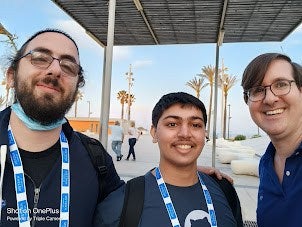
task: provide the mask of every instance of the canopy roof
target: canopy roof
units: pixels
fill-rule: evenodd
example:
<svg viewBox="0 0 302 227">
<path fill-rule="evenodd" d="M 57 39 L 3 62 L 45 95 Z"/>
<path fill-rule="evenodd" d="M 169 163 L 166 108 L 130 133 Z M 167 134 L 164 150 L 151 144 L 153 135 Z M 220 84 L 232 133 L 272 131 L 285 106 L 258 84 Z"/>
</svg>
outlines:
<svg viewBox="0 0 302 227">
<path fill-rule="evenodd" d="M 172 44 L 213 43 L 217 43 L 220 32 L 224 43 L 237 42 L 250 42 L 281 41 L 291 33 L 302 21 L 302 0 L 182 0 L 116 0 L 115 26 L 114 45 L 139 45 Z M 103 46 L 107 46 L 108 0 L 52 0 L 84 28 L 93 37 Z"/>
</svg>

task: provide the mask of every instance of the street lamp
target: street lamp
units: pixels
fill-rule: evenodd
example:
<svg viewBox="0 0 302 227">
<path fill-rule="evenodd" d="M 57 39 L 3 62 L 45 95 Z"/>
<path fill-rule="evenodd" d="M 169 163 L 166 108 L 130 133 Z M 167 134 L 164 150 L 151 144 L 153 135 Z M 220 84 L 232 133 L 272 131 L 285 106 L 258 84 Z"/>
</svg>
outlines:
<svg viewBox="0 0 302 227">
<path fill-rule="evenodd" d="M 90 118 L 90 116 L 92 113 L 90 110 L 91 103 L 89 102 L 91 101 L 87 101 L 88 103 L 88 118 Z"/>
<path fill-rule="evenodd" d="M 131 63 L 129 67 L 129 72 L 125 72 L 127 73 L 125 75 L 127 76 L 128 84 L 128 95 L 127 99 L 128 97 L 127 103 L 128 101 L 128 108 L 127 113 L 128 111 L 128 116 L 127 120 L 130 121 L 130 109 L 131 95 L 130 90 L 133 85 L 134 77 L 133 79 L 132 74 L 133 76 Z"/>
<path fill-rule="evenodd" d="M 229 138 L 230 127 L 230 118 L 231 120 L 230 111 L 230 106 L 232 105 L 228 104 L 229 109 L 228 118 L 228 140 L 230 137 Z"/>
</svg>

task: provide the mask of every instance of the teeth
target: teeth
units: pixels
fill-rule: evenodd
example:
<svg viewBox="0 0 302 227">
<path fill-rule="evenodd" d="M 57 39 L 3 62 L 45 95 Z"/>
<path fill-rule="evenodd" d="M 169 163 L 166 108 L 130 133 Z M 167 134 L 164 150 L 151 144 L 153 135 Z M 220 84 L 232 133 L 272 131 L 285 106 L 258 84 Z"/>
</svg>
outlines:
<svg viewBox="0 0 302 227">
<path fill-rule="evenodd" d="M 268 111 L 267 110 L 266 115 L 273 115 L 282 113 L 284 110 L 285 109 L 277 109 L 272 111 Z"/>
<path fill-rule="evenodd" d="M 190 149 L 192 147 L 189 145 L 179 145 L 176 147 L 183 149 Z"/>
</svg>

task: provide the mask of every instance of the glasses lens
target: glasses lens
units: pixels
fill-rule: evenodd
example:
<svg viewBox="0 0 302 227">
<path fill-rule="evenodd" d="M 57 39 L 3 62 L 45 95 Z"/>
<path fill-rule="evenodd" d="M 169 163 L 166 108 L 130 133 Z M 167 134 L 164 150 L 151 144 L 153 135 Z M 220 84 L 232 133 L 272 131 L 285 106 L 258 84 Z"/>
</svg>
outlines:
<svg viewBox="0 0 302 227">
<path fill-rule="evenodd" d="M 290 90 L 290 81 L 284 80 L 279 80 L 281 81 L 277 81 L 272 84 L 271 87 L 272 90 L 275 95 L 282 95 L 287 94 Z"/>
<path fill-rule="evenodd" d="M 259 87 L 254 87 L 250 89 L 249 88 L 248 95 L 250 100 L 253 101 L 257 101 L 263 99 L 263 98 L 265 94 L 265 88 L 261 86 L 257 86 Z"/>
<path fill-rule="evenodd" d="M 31 52 L 31 61 L 32 65 L 42 68 L 46 68 L 49 67 L 49 66 L 53 60 L 53 59 L 50 55 L 40 52 Z"/>
<path fill-rule="evenodd" d="M 77 76 L 79 72 L 79 65 L 78 65 L 75 63 L 67 59 L 62 59 L 60 62 L 61 69 L 67 74 L 71 76 Z"/>
</svg>

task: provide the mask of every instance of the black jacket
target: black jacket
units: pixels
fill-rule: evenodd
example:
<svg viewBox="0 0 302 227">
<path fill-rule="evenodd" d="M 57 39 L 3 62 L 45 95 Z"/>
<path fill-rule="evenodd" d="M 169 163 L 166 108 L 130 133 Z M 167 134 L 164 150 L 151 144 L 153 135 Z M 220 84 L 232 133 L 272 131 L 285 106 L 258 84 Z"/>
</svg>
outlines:
<svg viewBox="0 0 302 227">
<path fill-rule="evenodd" d="M 64 133 L 68 140 L 70 151 L 70 211 L 69 226 L 76 227 L 92 226 L 93 217 L 97 204 L 99 186 L 97 173 L 92 163 L 88 154 L 80 140 L 67 121 L 63 126 Z M 59 158 L 48 175 L 43 181 L 40 187 L 35 186 L 33 181 L 25 173 L 26 191 L 30 217 L 34 217 L 36 227 L 49 227 L 53 226 L 57 227 L 59 225 L 60 205 L 61 158 Z M 16 200 L 13 169 L 9 154 L 9 149 L 8 149 L 4 174 L 1 226 L 18 226 Z M 105 158 L 108 171 L 108 173 L 105 179 L 106 183 L 105 193 L 107 194 L 124 184 L 116 173 L 111 156 L 107 154 Z M 11 111 L 12 109 L 8 108 L 0 113 L 0 145 L 8 145 L 7 129 Z M 36 203 L 33 202 L 35 197 Z"/>
</svg>

